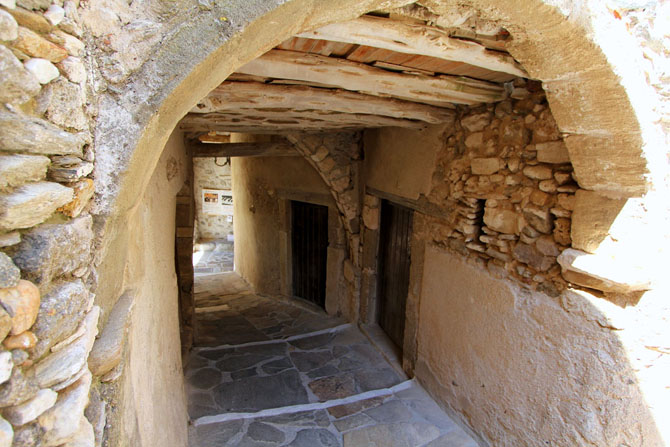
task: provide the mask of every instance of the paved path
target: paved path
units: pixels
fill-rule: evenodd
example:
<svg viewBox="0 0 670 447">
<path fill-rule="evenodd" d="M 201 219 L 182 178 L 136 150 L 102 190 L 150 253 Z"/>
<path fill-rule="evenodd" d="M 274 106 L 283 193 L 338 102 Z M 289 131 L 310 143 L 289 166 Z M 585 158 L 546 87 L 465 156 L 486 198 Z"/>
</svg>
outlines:
<svg viewBox="0 0 670 447">
<path fill-rule="evenodd" d="M 196 345 L 187 359 L 185 370 L 191 423 L 189 447 L 252 447 L 275 446 L 308 447 L 438 447 L 477 447 L 473 440 L 441 410 L 416 382 L 407 380 L 403 373 L 394 369 L 357 328 L 300 301 L 286 301 L 255 295 L 237 275 L 230 273 L 218 277 L 210 276 L 196 282 Z"/>
<path fill-rule="evenodd" d="M 207 275 L 233 271 L 234 267 L 234 243 L 226 240 L 212 240 L 197 243 L 195 247 L 194 256 L 194 272 L 196 275 L 203 274 Z"/>
</svg>

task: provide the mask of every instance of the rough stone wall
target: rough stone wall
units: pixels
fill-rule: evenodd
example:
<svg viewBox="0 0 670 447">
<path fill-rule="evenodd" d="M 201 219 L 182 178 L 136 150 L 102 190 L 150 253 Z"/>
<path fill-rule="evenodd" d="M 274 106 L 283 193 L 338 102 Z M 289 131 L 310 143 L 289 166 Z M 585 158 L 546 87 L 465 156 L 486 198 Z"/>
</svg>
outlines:
<svg viewBox="0 0 670 447">
<path fill-rule="evenodd" d="M 416 237 L 428 243 L 443 247 L 475 260 L 501 276 L 510 277 L 554 296 L 567 287 L 556 259 L 563 250 L 571 246 L 571 216 L 578 187 L 574 180 L 567 151 L 540 86 L 534 83 L 526 85 L 519 83 L 513 98 L 497 104 L 461 111 L 455 125 L 437 129 L 441 133 L 429 140 L 425 138 L 421 142 L 435 144 L 435 164 L 425 175 L 431 176 L 427 194 L 420 194 L 413 199 L 422 212 L 417 214 Z M 366 194 L 362 216 L 367 229 L 376 230 L 378 223 L 378 201 Z M 371 169 L 383 174 L 386 166 L 383 162 L 384 150 L 381 146 L 378 166 Z M 397 136 L 396 141 L 411 140 Z"/>
<path fill-rule="evenodd" d="M 447 135 L 432 178 L 432 188 L 426 199 L 451 213 L 447 219 L 426 216 L 424 239 L 455 251 L 465 256 L 476 258 L 500 275 L 511 276 L 544 292 L 554 296 L 566 287 L 556 257 L 571 244 L 570 231 L 575 192 L 579 189 L 573 178 L 569 156 L 539 84 L 517 85 L 519 99 L 509 99 L 498 104 L 466 111 L 459 118 L 453 132 Z"/>
<path fill-rule="evenodd" d="M 0 120 L 0 250 L 0 302 L 1 374 L 0 397 L 0 446 L 53 446 L 70 443 L 92 446 L 100 427 L 94 419 L 83 416 L 92 382 L 99 380 L 89 372 L 87 358 L 93 347 L 101 310 L 93 304 L 96 279 L 92 262 L 93 220 L 89 212 L 95 185 L 90 177 L 95 156 L 88 145 L 91 141 L 88 104 L 87 73 L 83 60 L 85 46 L 81 39 L 82 31 L 77 14 L 77 2 L 69 1 L 53 4 L 49 1 L 20 0 L 3 2 L 0 13 Z"/>
<path fill-rule="evenodd" d="M 233 233 L 233 223 L 228 221 L 227 216 L 210 215 L 203 213 L 202 206 L 202 192 L 203 188 L 208 189 L 231 190 L 232 186 L 231 169 L 230 164 L 220 166 L 226 162 L 226 159 L 204 158 L 194 158 L 193 162 L 195 182 L 196 186 L 195 190 L 196 218 L 196 242 L 205 239 L 226 239 L 226 236 Z"/>
</svg>

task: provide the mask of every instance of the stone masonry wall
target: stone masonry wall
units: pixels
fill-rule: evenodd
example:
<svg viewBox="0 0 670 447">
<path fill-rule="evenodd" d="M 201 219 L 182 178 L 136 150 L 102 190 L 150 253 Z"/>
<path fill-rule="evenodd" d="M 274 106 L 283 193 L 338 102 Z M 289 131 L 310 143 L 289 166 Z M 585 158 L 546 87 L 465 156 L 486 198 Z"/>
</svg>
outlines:
<svg viewBox="0 0 670 447">
<path fill-rule="evenodd" d="M 556 259 L 560 253 L 571 245 L 571 219 L 575 192 L 579 189 L 574 179 L 567 151 L 539 84 L 518 82 L 511 98 L 500 103 L 462 111 L 454 127 L 445 132 L 443 145 L 439 150 L 430 193 L 418 201 L 443 213 L 417 213 L 414 230 L 420 239 L 458 253 L 486 266 L 498 276 L 510 276 L 555 297 L 567 286 Z M 376 229 L 379 202 L 367 196 L 364 201 L 363 219 L 367 229 Z"/>
<path fill-rule="evenodd" d="M 91 142 L 89 110 L 87 104 L 87 71 L 84 64 L 85 48 L 77 15 L 78 1 L 4 0 L 0 2 L 0 119 L 0 338 L 0 447 L 73 445 L 93 446 L 102 428 L 100 419 L 87 419 L 83 413 L 89 402 L 89 389 L 95 380 L 86 362 L 95 340 L 101 309 L 93 304 L 96 279 L 92 262 L 93 220 L 89 212 L 95 186 L 91 177 L 94 155 L 87 145 Z"/>
<path fill-rule="evenodd" d="M 202 206 L 202 188 L 209 189 L 229 190 L 232 188 L 231 169 L 230 164 L 223 166 L 220 165 L 225 163 L 225 159 L 205 158 L 194 158 L 193 164 L 195 180 L 196 230 L 196 240 L 207 239 L 226 239 L 227 234 L 232 234 L 233 230 L 233 222 L 226 220 L 228 216 L 208 215 L 203 213 Z"/>
</svg>

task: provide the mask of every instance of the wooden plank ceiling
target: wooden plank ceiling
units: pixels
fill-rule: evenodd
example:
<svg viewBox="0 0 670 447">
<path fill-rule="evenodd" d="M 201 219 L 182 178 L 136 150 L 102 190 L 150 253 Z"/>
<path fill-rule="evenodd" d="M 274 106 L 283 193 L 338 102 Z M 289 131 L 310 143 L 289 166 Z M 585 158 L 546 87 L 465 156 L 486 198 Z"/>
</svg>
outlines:
<svg viewBox="0 0 670 447">
<path fill-rule="evenodd" d="M 448 123 L 454 120 L 453 109 L 459 105 L 470 106 L 499 101 L 508 96 L 504 84 L 527 75 L 523 69 L 505 50 L 505 32 L 490 36 L 482 36 L 467 28 L 448 28 L 435 25 L 435 18 L 416 13 L 416 8 L 405 8 L 381 15 L 367 15 L 351 21 L 330 25 L 292 37 L 267 53 L 242 67 L 200 102 L 180 123 L 180 128 L 193 137 L 203 133 L 224 132 L 275 133 L 383 127 L 388 126 L 422 128 L 429 124 Z"/>
</svg>

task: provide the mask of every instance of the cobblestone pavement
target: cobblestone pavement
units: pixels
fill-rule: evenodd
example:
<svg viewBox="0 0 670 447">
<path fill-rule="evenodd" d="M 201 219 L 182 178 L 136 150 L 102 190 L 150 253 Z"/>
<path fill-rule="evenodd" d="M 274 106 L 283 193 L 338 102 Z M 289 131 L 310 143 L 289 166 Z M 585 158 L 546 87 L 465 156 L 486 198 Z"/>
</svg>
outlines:
<svg viewBox="0 0 670 447">
<path fill-rule="evenodd" d="M 196 281 L 196 345 L 184 365 L 191 423 L 189 447 L 250 446 L 331 447 L 383 447 L 476 447 L 476 443 L 446 415 L 415 381 L 408 381 L 402 372 L 394 369 L 355 326 L 331 317 L 306 303 L 282 300 L 253 294 L 243 280 L 233 273 L 219 276 L 208 276 L 206 281 Z"/>
</svg>

